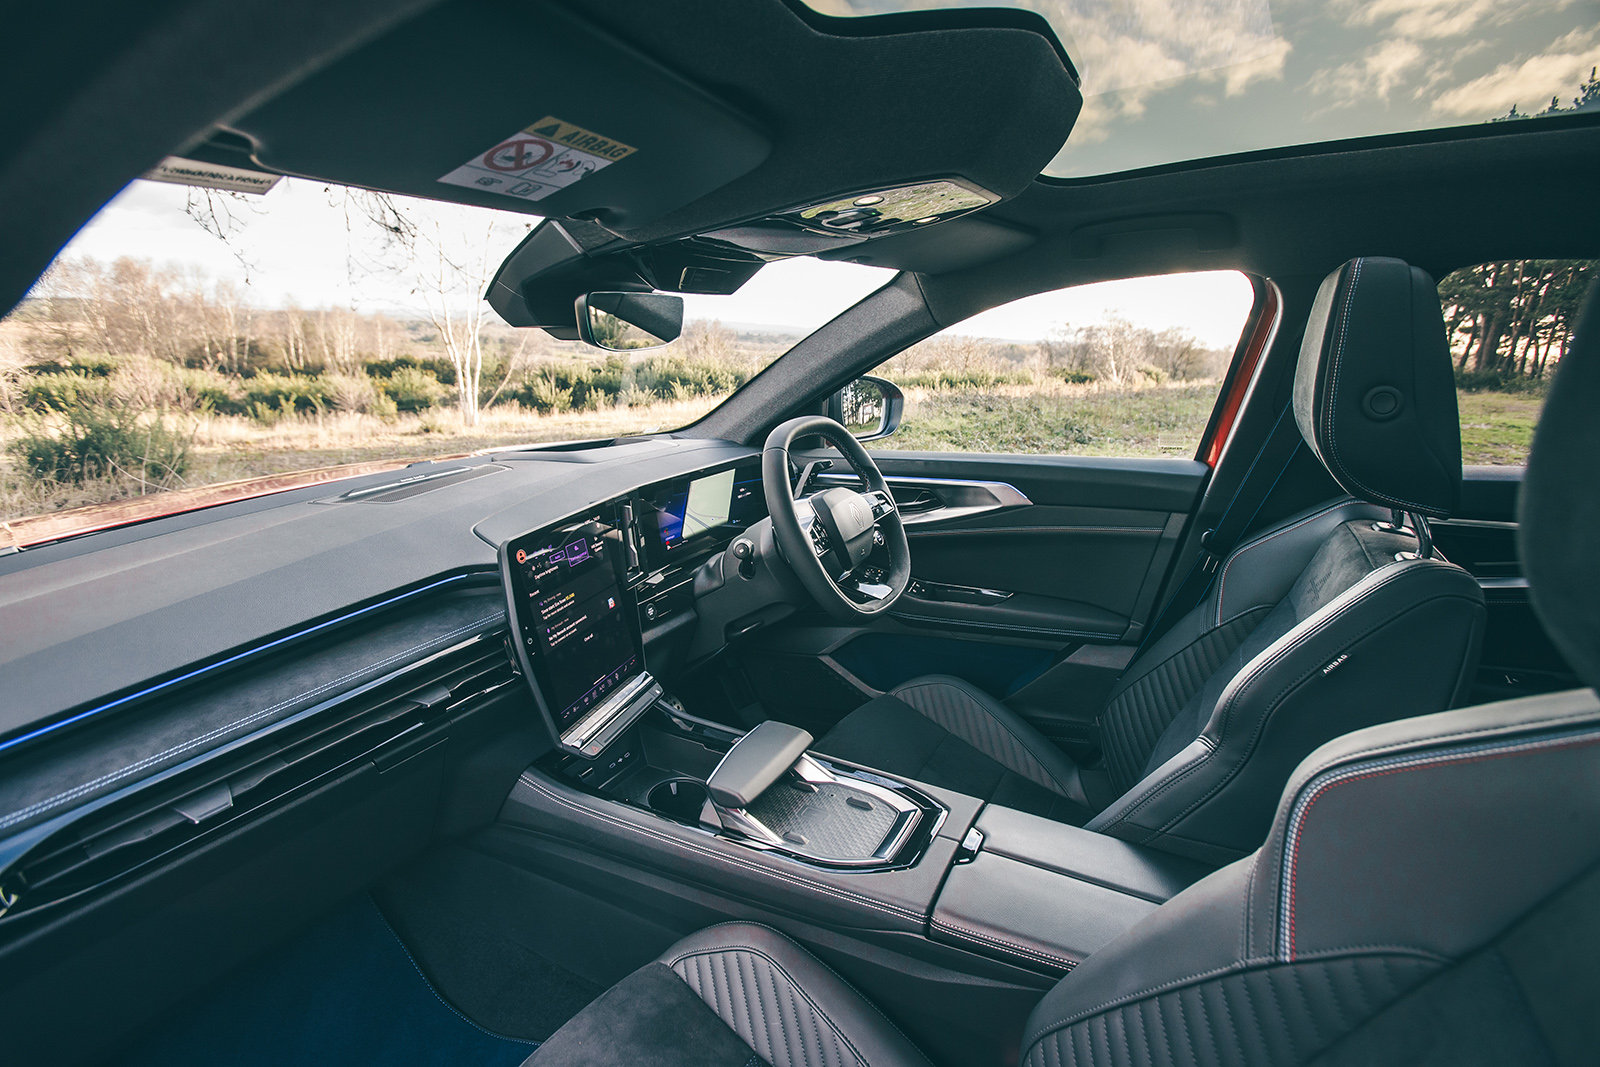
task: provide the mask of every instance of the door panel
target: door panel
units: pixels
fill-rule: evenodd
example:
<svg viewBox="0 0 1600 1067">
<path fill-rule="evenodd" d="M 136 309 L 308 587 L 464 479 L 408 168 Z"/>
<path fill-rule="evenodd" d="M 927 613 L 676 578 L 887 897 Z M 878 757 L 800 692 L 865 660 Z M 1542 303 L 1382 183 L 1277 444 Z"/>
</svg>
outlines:
<svg viewBox="0 0 1600 1067">
<path fill-rule="evenodd" d="M 1156 554 L 1171 516 L 1162 512 L 1112 512 L 1108 509 L 1067 509 L 1037 505 L 936 527 L 917 526 L 907 529 L 915 577 L 923 583 L 936 583 L 925 596 L 912 589 L 896 610 L 906 620 L 932 617 L 988 627 L 1005 626 L 1030 631 L 1115 641 L 1128 630 L 1143 579 Z M 1010 594 L 1001 600 L 939 595 L 937 583 L 989 589 Z"/>
<path fill-rule="evenodd" d="M 1431 523 L 1436 543 L 1445 556 L 1477 577 L 1486 595 L 1488 618 L 1477 680 L 1469 701 L 1478 703 L 1576 687 L 1579 683 L 1555 648 L 1533 612 L 1517 549 L 1516 501 L 1523 468 L 1504 466 L 1466 466 L 1460 516 Z"/>
<path fill-rule="evenodd" d="M 1183 524 L 1207 472 L 1205 465 L 1187 460 L 1089 459 L 1078 457 L 998 457 L 972 454 L 880 453 L 874 457 L 893 486 L 904 476 L 999 483 L 1012 487 L 1026 502 L 940 521 L 938 510 L 923 511 L 907 529 L 915 578 L 921 588 L 903 598 L 894 613 L 907 624 L 1022 636 L 1109 642 L 1136 638 Z M 982 589 L 1010 595 L 999 597 L 949 595 L 939 585 Z"/>
</svg>

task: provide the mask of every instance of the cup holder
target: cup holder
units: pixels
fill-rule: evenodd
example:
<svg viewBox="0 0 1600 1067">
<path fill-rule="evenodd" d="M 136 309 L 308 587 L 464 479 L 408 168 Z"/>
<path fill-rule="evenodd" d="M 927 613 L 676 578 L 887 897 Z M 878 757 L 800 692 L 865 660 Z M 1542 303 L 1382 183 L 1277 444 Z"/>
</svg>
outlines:
<svg viewBox="0 0 1600 1067">
<path fill-rule="evenodd" d="M 677 821 L 697 823 L 709 793 L 706 785 L 698 780 L 685 777 L 667 779 L 650 789 L 646 802 L 648 807 L 659 814 Z"/>
</svg>

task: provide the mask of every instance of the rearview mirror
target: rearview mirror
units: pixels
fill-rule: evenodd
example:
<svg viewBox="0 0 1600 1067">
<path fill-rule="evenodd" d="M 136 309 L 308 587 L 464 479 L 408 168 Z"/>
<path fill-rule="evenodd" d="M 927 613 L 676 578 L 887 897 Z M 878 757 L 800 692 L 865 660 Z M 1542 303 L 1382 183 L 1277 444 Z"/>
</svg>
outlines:
<svg viewBox="0 0 1600 1067">
<path fill-rule="evenodd" d="M 858 440 L 873 440 L 888 437 L 898 429 L 904 410 L 904 396 L 899 388 L 887 380 L 872 376 L 864 376 L 848 384 L 829 399 L 829 416 L 842 425 Z"/>
<path fill-rule="evenodd" d="M 683 302 L 681 297 L 673 295 L 611 291 L 607 292 L 591 292 L 576 299 L 576 317 L 580 339 L 589 345 L 610 351 L 634 351 L 661 347 L 677 339 L 682 332 Z"/>
</svg>

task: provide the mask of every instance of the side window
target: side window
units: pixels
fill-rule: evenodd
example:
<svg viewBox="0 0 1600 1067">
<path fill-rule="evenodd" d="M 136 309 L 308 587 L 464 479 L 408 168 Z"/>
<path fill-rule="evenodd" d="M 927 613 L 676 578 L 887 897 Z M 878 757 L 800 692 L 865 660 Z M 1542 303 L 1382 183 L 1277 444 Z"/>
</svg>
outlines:
<svg viewBox="0 0 1600 1067">
<path fill-rule="evenodd" d="M 1225 373 L 1252 308 L 1253 288 L 1243 273 L 1224 271 L 1148 277 L 1087 285 L 1035 295 L 986 311 L 894 356 L 871 373 L 897 385 L 905 396 L 899 431 L 869 444 L 872 448 L 950 452 L 1065 454 L 1092 456 L 1193 456 L 1210 416 Z"/>
<path fill-rule="evenodd" d="M 1464 465 L 1524 465 L 1551 376 L 1567 349 L 1583 297 L 1600 270 L 1600 260 L 1516 260 L 1485 263 L 1455 271 L 1440 281 L 1439 290 L 1453 357 L 1462 430 L 1462 449 Z"/>
</svg>

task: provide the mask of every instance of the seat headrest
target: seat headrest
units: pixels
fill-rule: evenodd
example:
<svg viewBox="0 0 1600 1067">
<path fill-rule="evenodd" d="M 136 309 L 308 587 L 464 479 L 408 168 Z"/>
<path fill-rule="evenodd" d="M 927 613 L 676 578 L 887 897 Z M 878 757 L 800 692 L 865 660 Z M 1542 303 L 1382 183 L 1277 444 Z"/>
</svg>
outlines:
<svg viewBox="0 0 1600 1067">
<path fill-rule="evenodd" d="M 1600 689 L 1600 282 L 1590 288 L 1568 349 L 1560 360 L 1537 426 L 1519 501 L 1519 552 L 1536 614 L 1576 675 L 1587 685 Z"/>
<path fill-rule="evenodd" d="M 1337 482 L 1351 495 L 1386 507 L 1445 518 L 1458 508 L 1462 475 L 1459 420 L 1451 358 L 1435 281 L 1424 271 L 1392 258 L 1362 257 L 1348 262 L 1325 278 L 1317 294 L 1302 342 L 1294 385 L 1293 409 L 1301 434 Z"/>
</svg>

